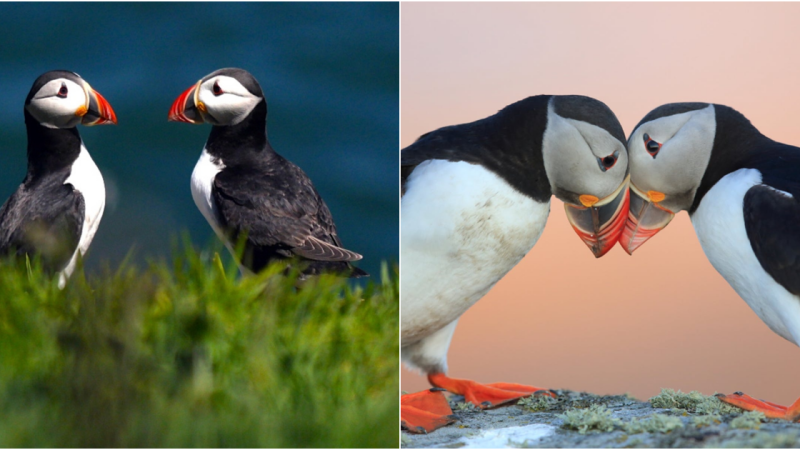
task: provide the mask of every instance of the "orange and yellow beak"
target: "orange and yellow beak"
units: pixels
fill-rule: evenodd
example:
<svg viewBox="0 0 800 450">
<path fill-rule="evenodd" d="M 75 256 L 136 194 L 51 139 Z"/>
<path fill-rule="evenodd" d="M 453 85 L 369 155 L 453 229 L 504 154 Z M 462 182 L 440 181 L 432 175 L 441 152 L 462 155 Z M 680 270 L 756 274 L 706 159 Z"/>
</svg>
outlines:
<svg viewBox="0 0 800 450">
<path fill-rule="evenodd" d="M 204 122 L 201 112 L 203 104 L 197 101 L 197 92 L 200 85 L 200 80 L 197 83 L 182 93 L 173 103 L 169 111 L 168 120 L 173 121 L 197 124 Z"/>
<path fill-rule="evenodd" d="M 616 244 L 623 230 L 629 207 L 629 175 L 621 184 L 614 193 L 603 199 L 588 195 L 580 195 L 581 205 L 565 204 L 565 208 L 568 219 L 574 230 L 597 258 L 603 256 Z"/>
<path fill-rule="evenodd" d="M 117 118 L 111 106 L 107 100 L 87 84 L 85 89 L 87 93 L 87 101 L 86 106 L 78 108 L 76 115 L 82 117 L 81 124 L 88 126 L 110 124 L 117 124 Z"/>
<path fill-rule="evenodd" d="M 624 229 L 620 240 L 620 244 L 628 254 L 631 254 L 645 242 L 667 226 L 675 214 L 671 211 L 661 206 L 660 202 L 664 200 L 666 194 L 655 191 L 642 192 L 631 183 L 630 207 Z"/>
</svg>

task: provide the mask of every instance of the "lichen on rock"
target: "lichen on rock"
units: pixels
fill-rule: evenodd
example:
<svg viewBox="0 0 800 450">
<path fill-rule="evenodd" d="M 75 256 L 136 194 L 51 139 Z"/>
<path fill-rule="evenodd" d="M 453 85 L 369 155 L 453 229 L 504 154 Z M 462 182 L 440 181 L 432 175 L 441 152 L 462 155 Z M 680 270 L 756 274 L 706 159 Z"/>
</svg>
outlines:
<svg viewBox="0 0 800 450">
<path fill-rule="evenodd" d="M 739 408 L 723 402 L 714 396 L 706 396 L 697 391 L 692 391 L 688 393 L 684 393 L 680 390 L 676 391 L 672 389 L 662 389 L 661 393 L 651 398 L 649 403 L 655 408 L 666 408 L 676 410 L 683 410 L 689 413 L 701 415 L 740 414 L 744 411 Z"/>
<path fill-rule="evenodd" d="M 579 409 L 571 410 L 557 416 L 563 421 L 563 428 L 576 430 L 581 434 L 585 434 L 589 432 L 610 432 L 614 430 L 616 426 L 621 425 L 621 420 L 611 417 L 611 413 L 605 406 L 594 404 L 587 409 Z"/>
<path fill-rule="evenodd" d="M 628 434 L 649 433 L 668 433 L 676 429 L 685 427 L 680 418 L 669 416 L 662 414 L 655 414 L 645 419 L 642 420 L 635 418 L 621 426 Z"/>
</svg>

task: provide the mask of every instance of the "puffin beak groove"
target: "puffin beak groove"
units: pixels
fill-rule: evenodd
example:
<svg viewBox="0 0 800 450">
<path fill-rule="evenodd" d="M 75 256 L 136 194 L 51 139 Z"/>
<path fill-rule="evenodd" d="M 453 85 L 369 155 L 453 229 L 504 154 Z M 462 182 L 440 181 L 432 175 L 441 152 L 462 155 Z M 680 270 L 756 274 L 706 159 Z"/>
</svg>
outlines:
<svg viewBox="0 0 800 450">
<path fill-rule="evenodd" d="M 110 104 L 101 94 L 87 85 L 86 87 L 87 97 L 87 102 L 86 106 L 79 107 L 75 112 L 76 116 L 82 117 L 81 124 L 88 126 L 110 124 L 117 124 L 117 117 Z"/>
<path fill-rule="evenodd" d="M 630 188 L 631 194 L 630 206 L 626 223 L 620 239 L 620 244 L 627 253 L 632 255 L 635 250 L 665 227 L 671 221 L 675 214 L 659 204 L 667 195 L 657 191 L 642 192 L 631 183 Z"/>
<path fill-rule="evenodd" d="M 193 124 L 203 123 L 204 121 L 201 113 L 204 109 L 204 104 L 201 110 L 202 102 L 197 102 L 197 91 L 200 85 L 200 80 L 197 83 L 185 91 L 173 102 L 168 115 L 168 120 Z"/>
<path fill-rule="evenodd" d="M 616 243 L 623 230 L 629 207 L 629 174 L 616 190 L 610 195 L 602 199 L 589 195 L 580 195 L 579 200 L 583 206 L 565 203 L 565 209 L 568 219 L 574 230 L 597 258 L 607 253 Z"/>
</svg>

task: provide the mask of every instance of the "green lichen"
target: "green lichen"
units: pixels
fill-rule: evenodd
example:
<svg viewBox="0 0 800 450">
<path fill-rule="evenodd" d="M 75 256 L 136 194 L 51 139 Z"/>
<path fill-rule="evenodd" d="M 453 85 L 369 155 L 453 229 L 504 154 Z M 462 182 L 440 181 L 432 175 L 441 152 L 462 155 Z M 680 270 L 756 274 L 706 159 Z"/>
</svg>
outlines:
<svg viewBox="0 0 800 450">
<path fill-rule="evenodd" d="M 453 409 L 457 411 L 463 412 L 466 411 L 481 411 L 481 409 L 470 402 L 459 402 L 457 403 L 456 403 Z"/>
<path fill-rule="evenodd" d="M 556 416 L 563 421 L 562 428 L 576 430 L 581 434 L 585 434 L 592 431 L 603 432 L 610 432 L 614 430 L 615 426 L 621 426 L 621 420 L 611 417 L 611 413 L 605 406 L 594 404 L 587 409 L 570 410 L 562 414 Z"/>
<path fill-rule="evenodd" d="M 749 411 L 734 419 L 730 423 L 730 427 L 738 429 L 759 429 L 762 421 L 766 419 L 765 415 L 759 411 Z"/>
<path fill-rule="evenodd" d="M 683 423 L 680 418 L 659 414 L 655 414 L 644 420 L 634 419 L 626 423 L 621 427 L 629 434 L 636 434 L 645 432 L 650 433 L 668 433 L 679 428 L 683 428 Z"/>
<path fill-rule="evenodd" d="M 403 433 L 401 433 L 401 445 L 411 445 L 413 442 L 413 440 L 405 434 Z"/>
<path fill-rule="evenodd" d="M 692 418 L 692 422 L 695 426 L 699 428 L 708 427 L 720 424 L 722 420 L 721 416 L 717 414 L 710 414 L 708 415 L 698 415 Z"/>
<path fill-rule="evenodd" d="M 689 393 L 684 393 L 679 390 L 677 391 L 670 389 L 662 389 L 660 394 L 650 399 L 650 404 L 655 408 L 669 408 L 675 410 L 680 410 L 699 415 L 741 414 L 741 409 L 723 402 L 713 396 L 706 396 L 696 391 L 692 391 Z"/>
<path fill-rule="evenodd" d="M 748 438 L 732 440 L 728 441 L 723 444 L 723 448 L 797 448 L 800 444 L 800 434 L 796 433 L 785 433 L 773 434 L 765 432 L 760 432 Z"/>
<path fill-rule="evenodd" d="M 535 412 L 547 411 L 558 402 L 555 398 L 548 396 L 538 395 L 540 396 L 532 396 L 521 399 L 517 404 L 530 411 Z"/>
</svg>

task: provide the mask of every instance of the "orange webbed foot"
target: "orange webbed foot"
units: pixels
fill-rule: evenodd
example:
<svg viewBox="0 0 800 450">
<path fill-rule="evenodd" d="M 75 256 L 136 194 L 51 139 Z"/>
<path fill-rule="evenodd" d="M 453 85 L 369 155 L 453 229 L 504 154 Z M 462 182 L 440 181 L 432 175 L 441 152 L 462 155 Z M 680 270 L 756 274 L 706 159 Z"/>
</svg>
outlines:
<svg viewBox="0 0 800 450">
<path fill-rule="evenodd" d="M 481 384 L 471 380 L 467 380 L 451 378 L 441 373 L 427 375 L 431 384 L 456 394 L 464 396 L 465 400 L 483 409 L 493 408 L 513 403 L 522 398 L 537 394 L 555 397 L 555 394 L 548 390 L 536 387 L 512 383 L 501 383 Z"/>
<path fill-rule="evenodd" d="M 776 419 L 781 419 L 796 422 L 800 417 L 800 398 L 788 407 L 765 401 L 756 399 L 740 392 L 728 395 L 722 394 L 716 394 L 717 398 L 724 402 L 738 407 L 748 411 L 761 411 L 767 418 Z"/>
<path fill-rule="evenodd" d="M 456 420 L 452 413 L 450 406 L 441 389 L 437 388 L 433 388 L 428 390 L 401 396 L 401 424 L 403 428 L 412 433 L 428 433 L 442 427 L 452 423 Z"/>
</svg>

